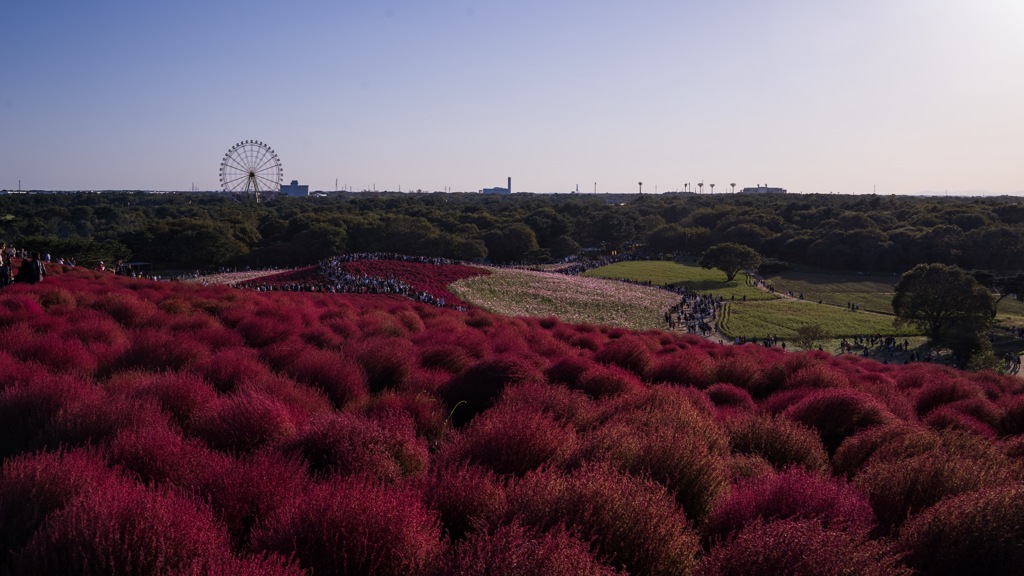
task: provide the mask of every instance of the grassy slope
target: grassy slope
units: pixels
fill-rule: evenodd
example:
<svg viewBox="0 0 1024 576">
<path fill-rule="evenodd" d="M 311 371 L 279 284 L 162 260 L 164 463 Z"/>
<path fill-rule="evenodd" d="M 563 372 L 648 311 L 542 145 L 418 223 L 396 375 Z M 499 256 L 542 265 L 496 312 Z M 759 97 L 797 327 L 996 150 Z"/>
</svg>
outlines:
<svg viewBox="0 0 1024 576">
<path fill-rule="evenodd" d="M 689 289 L 704 293 L 712 293 L 728 299 L 732 298 L 741 299 L 746 296 L 748 300 L 768 300 L 776 297 L 747 283 L 745 276 L 739 276 L 731 282 L 726 282 L 724 273 L 718 270 L 709 270 L 694 266 L 665 261 L 622 261 L 588 271 L 585 276 L 643 282 L 650 282 L 657 286 L 682 285 Z"/>
</svg>

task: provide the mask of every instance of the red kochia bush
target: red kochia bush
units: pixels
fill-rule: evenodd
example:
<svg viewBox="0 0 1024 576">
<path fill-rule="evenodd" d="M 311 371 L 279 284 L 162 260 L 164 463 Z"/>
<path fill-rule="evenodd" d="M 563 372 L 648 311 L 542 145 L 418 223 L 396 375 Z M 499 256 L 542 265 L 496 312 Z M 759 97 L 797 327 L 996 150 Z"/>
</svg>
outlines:
<svg viewBox="0 0 1024 576">
<path fill-rule="evenodd" d="M 521 358 L 510 356 L 496 356 L 489 359 L 478 362 L 453 378 L 441 392 L 446 404 L 451 412 L 451 422 L 456 426 L 460 426 L 471 420 L 475 416 L 490 407 L 506 387 L 529 382 L 541 381 L 543 377 L 532 364 Z"/>
<path fill-rule="evenodd" d="M 271 372 L 268 366 L 260 361 L 258 353 L 253 349 L 242 347 L 229 347 L 215 351 L 209 356 L 201 360 L 195 367 L 195 371 L 200 374 L 220 392 L 225 393 L 231 392 L 238 386 L 260 381 L 271 376 Z"/>
<path fill-rule="evenodd" d="M 901 530 L 897 543 L 898 548 L 907 554 L 906 563 L 923 574 L 938 575 L 985 574 L 1018 574 L 1024 564 L 1024 526 L 1021 521 L 1024 516 L 1024 485 L 1017 483 L 1011 485 L 991 488 L 946 499 L 907 522 Z"/>
<path fill-rule="evenodd" d="M 638 337 L 629 336 L 611 341 L 595 354 L 595 360 L 602 363 L 613 364 L 630 371 L 641 377 L 646 377 L 654 362 L 654 357 L 646 341 Z"/>
<path fill-rule="evenodd" d="M 169 414 L 177 425 L 184 426 L 188 424 L 205 409 L 217 400 L 217 395 L 213 388 L 198 375 L 188 372 L 171 372 L 157 373 L 130 371 L 117 374 L 110 379 L 107 388 L 113 395 L 155 400 L 163 411 Z"/>
<path fill-rule="evenodd" d="M 654 576 L 688 574 L 693 572 L 700 547 L 699 539 L 676 506 L 672 496 L 661 486 L 651 481 L 621 474 L 605 466 L 587 466 L 567 476 L 551 470 L 530 473 L 511 487 L 508 496 L 507 522 L 517 521 L 540 530 L 550 530 L 563 525 L 593 545 L 598 556 L 612 566 L 620 566 L 630 573 Z"/>
<path fill-rule="evenodd" d="M 909 517 L 951 496 L 982 489 L 1002 486 L 1017 481 L 1021 476 L 1021 467 L 1011 461 L 992 443 L 982 438 L 948 431 L 943 433 L 942 444 L 939 448 L 914 456 L 886 460 L 875 456 L 854 479 L 854 484 L 867 493 L 881 527 L 888 531 L 896 529 Z"/>
<path fill-rule="evenodd" d="M 579 390 L 596 399 L 642 390 L 644 385 L 636 375 L 618 366 L 594 365 L 581 374 L 577 381 L 567 383 L 569 388 Z"/>
<path fill-rule="evenodd" d="M 320 476 L 331 475 L 360 476 L 383 482 L 395 482 L 401 478 L 419 473 L 426 468 L 428 456 L 425 442 L 416 438 L 411 417 L 395 415 L 389 419 L 387 425 L 354 414 L 337 413 L 315 421 L 282 446 L 284 453 L 299 456 L 306 462 L 312 474 Z"/>
<path fill-rule="evenodd" d="M 829 458 L 816 431 L 792 421 L 764 414 L 754 414 L 744 418 L 729 422 L 726 427 L 733 450 L 738 453 L 758 456 L 766 460 L 779 470 L 796 465 L 812 471 L 823 473 L 828 471 Z"/>
<path fill-rule="evenodd" d="M 748 413 L 753 413 L 756 409 L 756 405 L 749 393 L 743 389 L 728 383 L 717 383 L 708 388 L 705 392 L 708 397 L 715 405 L 718 409 L 719 416 L 739 416 Z"/>
<path fill-rule="evenodd" d="M 102 489 L 107 484 L 118 479 L 113 471 L 107 467 L 102 458 L 94 452 L 79 449 L 67 452 L 47 452 L 20 456 L 6 460 L 0 473 L 0 566 L 4 566 L 10 553 L 26 544 L 36 530 L 49 515 L 62 509 L 80 494 L 88 490 Z"/>
<path fill-rule="evenodd" d="M 102 398 L 106 395 L 97 387 L 89 383 L 70 376 L 52 376 L 43 372 L 34 377 L 32 382 L 14 386 L 0 392 L 0 457 L 5 457 L 41 447 L 43 439 L 43 432 L 63 407 L 76 405 L 94 398 Z"/>
<path fill-rule="evenodd" d="M 847 389 L 824 389 L 808 396 L 784 412 L 785 417 L 818 430 L 823 443 L 831 455 L 843 440 L 860 430 L 871 427 L 893 423 L 897 420 L 879 401 L 864 393 Z"/>
<path fill-rule="evenodd" d="M 841 480 L 824 478 L 818 474 L 798 468 L 793 468 L 780 473 L 752 479 L 734 488 L 728 496 L 717 503 L 704 530 L 706 537 L 713 541 L 732 535 L 756 519 L 767 521 L 789 518 L 816 518 L 826 528 L 867 532 L 874 526 L 875 518 L 866 496 Z"/>
<path fill-rule="evenodd" d="M 1024 394 L 1020 394 L 1012 397 L 1009 397 L 1003 402 L 1004 412 L 1000 422 L 1000 430 L 1003 434 L 1012 435 L 1024 434 Z"/>
<path fill-rule="evenodd" d="M 491 471 L 478 466 L 470 466 L 463 463 L 452 466 L 441 466 L 436 468 L 423 484 L 423 501 L 433 510 L 439 514 L 442 526 L 449 539 L 457 541 L 463 539 L 474 530 L 481 527 L 487 521 L 502 516 L 506 510 L 506 490 L 504 482 Z"/>
<path fill-rule="evenodd" d="M 416 355 L 408 340 L 400 338 L 369 338 L 359 343 L 351 352 L 358 361 L 365 373 L 368 386 L 372 392 L 379 392 L 386 389 L 403 389 L 417 363 Z"/>
<path fill-rule="evenodd" d="M 650 373 L 650 380 L 657 383 L 662 382 L 705 388 L 714 382 L 714 361 L 706 354 L 696 350 L 689 349 L 657 358 Z"/>
<path fill-rule="evenodd" d="M 442 547 L 440 531 L 435 516 L 421 504 L 418 495 L 406 489 L 378 487 L 350 479 L 335 479 L 313 488 L 304 499 L 282 509 L 253 532 L 252 546 L 255 550 L 274 551 L 287 556 L 294 555 L 302 566 L 316 574 L 373 574 L 382 576 L 424 574 L 435 568 L 441 557 Z"/>
<path fill-rule="evenodd" d="M 244 548 L 248 546 L 253 527 L 267 520 L 280 509 L 291 505 L 305 496 L 312 484 L 302 463 L 274 452 L 264 451 L 238 459 L 226 457 L 208 459 L 191 480 L 189 487 L 210 503 L 215 515 L 227 528 L 235 547 Z"/>
<path fill-rule="evenodd" d="M 549 382 L 556 384 L 560 384 L 571 385 L 577 382 L 582 374 L 595 365 L 595 362 L 581 356 L 566 356 L 551 364 L 544 373 Z"/>
<path fill-rule="evenodd" d="M 936 449 L 940 444 L 940 437 L 938 433 L 918 425 L 912 424 L 897 423 L 893 425 L 876 427 L 864 430 L 844 440 L 833 457 L 833 473 L 853 477 L 870 459 L 886 461 L 914 456 Z"/>
<path fill-rule="evenodd" d="M 508 408 L 500 405 L 476 417 L 462 432 L 446 442 L 439 455 L 442 462 L 456 464 L 461 462 L 484 466 L 500 474 L 522 475 L 544 465 L 558 466 L 566 461 L 576 448 L 576 436 L 574 432 L 561 425 L 549 416 L 539 411 Z"/>
<path fill-rule="evenodd" d="M 221 399 L 199 416 L 191 427 L 192 431 L 216 449 L 239 452 L 251 452 L 262 446 L 278 442 L 290 437 L 295 433 L 296 427 L 288 408 L 280 401 L 270 396 L 257 393 L 245 393 Z"/>
<path fill-rule="evenodd" d="M 885 543 L 869 539 L 865 533 L 857 533 L 825 528 L 817 519 L 785 519 L 766 523 L 756 521 L 739 532 L 735 538 L 713 548 L 703 560 L 698 573 L 709 576 L 773 576 L 783 574 L 790 576 L 910 576 L 911 572 L 899 562 L 898 558 Z"/>
<path fill-rule="evenodd" d="M 45 521 L 29 543 L 15 558 L 16 573 L 26 574 L 172 574 L 189 568 L 192 564 L 207 562 L 230 553 L 228 538 L 208 509 L 190 499 L 170 492 L 149 490 L 123 481 L 116 487 L 85 493 Z"/>
<path fill-rule="evenodd" d="M 620 572 L 598 562 L 590 551 L 589 546 L 563 529 L 541 532 L 522 527 L 516 523 L 499 527 L 492 532 L 480 532 L 456 547 L 454 555 L 443 569 L 443 573 L 464 576 L 513 576 L 528 575 L 563 576 L 614 576 Z"/>
<path fill-rule="evenodd" d="M 334 406 L 340 409 L 352 403 L 360 403 L 366 401 L 370 395 L 365 372 L 357 363 L 342 354 L 318 349 L 308 349 L 295 356 L 284 371 L 300 382 L 323 390 Z"/>
</svg>

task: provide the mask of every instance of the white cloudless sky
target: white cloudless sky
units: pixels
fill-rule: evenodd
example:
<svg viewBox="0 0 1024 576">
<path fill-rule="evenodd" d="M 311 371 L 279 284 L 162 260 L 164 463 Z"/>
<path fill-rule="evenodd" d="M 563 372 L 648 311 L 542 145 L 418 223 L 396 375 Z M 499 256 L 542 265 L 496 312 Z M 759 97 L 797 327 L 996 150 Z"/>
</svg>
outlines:
<svg viewBox="0 0 1024 576">
<path fill-rule="evenodd" d="M 442 0 L 221 0 L 137 1 L 9 0 L 0 5 L 0 189 L 105 189 L 181 190 L 218 188 L 219 161 L 234 143 L 250 138 L 270 144 L 283 160 L 285 182 L 294 179 L 321 190 L 347 189 L 472 191 L 503 184 L 511 175 L 515 191 L 604 192 L 668 191 L 715 183 L 716 194 L 762 183 L 796 192 L 914 194 L 925 192 L 1024 194 L 1024 0 L 861 0 L 835 3 L 812 0 L 631 1 L 575 0 L 456 1 Z"/>
</svg>

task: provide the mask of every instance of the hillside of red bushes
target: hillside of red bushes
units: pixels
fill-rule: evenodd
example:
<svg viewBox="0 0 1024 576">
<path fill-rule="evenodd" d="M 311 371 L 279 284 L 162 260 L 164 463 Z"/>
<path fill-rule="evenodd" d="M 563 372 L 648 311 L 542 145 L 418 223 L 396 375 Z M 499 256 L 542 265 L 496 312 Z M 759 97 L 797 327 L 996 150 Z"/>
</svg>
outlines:
<svg viewBox="0 0 1024 576">
<path fill-rule="evenodd" d="M 856 357 L 781 352 L 752 345 L 722 347 L 689 336 L 498 316 L 476 310 L 461 314 L 396 297 L 253 291 L 131 279 L 55 266 L 43 283 L 0 291 L 0 574 L 442 575 L 581 574 L 1017 574 L 1024 559 L 1024 398 L 1020 379 L 922 364 L 892 367 Z"/>
</svg>

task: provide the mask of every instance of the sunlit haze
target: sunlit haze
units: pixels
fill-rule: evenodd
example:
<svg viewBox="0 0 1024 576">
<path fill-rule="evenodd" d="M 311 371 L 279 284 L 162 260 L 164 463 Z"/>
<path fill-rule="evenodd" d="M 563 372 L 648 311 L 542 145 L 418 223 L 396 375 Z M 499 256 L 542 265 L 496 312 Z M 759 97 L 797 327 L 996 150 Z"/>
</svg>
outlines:
<svg viewBox="0 0 1024 576">
<path fill-rule="evenodd" d="M 268 143 L 281 156 L 285 183 L 295 178 L 312 189 L 470 191 L 511 183 L 516 192 L 637 192 L 666 192 L 715 183 L 715 194 L 764 183 L 794 192 L 908 194 L 1024 194 L 1024 4 L 1021 0 L 697 1 L 335 1 L 187 0 L 171 2 L 11 0 L 0 11 L 0 189 L 72 190 L 88 189 L 217 190 L 219 162 L 231 145 L 248 138 Z"/>
</svg>

